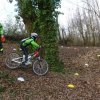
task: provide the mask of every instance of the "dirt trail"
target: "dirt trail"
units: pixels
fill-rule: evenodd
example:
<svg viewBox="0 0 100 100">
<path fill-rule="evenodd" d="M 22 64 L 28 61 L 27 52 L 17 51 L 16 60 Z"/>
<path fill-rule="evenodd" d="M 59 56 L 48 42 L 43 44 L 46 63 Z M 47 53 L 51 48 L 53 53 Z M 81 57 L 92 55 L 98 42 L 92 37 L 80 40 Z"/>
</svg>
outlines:
<svg viewBox="0 0 100 100">
<path fill-rule="evenodd" d="M 16 45 L 14 44 L 9 44 L 11 45 L 5 44 L 4 43 L 5 50 L 5 54 L 1 57 L 0 58 L 0 68 L 1 72 L 6 72 L 7 74 L 5 78 L 0 72 L 0 84 L 5 90 L 4 92 L 0 92 L 0 100 L 43 100 L 100 100 L 100 61 L 99 57 L 96 56 L 100 54 L 100 48 L 98 47 L 59 47 L 60 54 L 59 55 L 65 65 L 65 74 L 50 72 L 46 75 L 41 77 L 36 75 L 32 72 L 32 68 L 22 69 L 10 70 L 5 66 L 4 61 L 5 57 L 12 51 L 12 49 L 16 47 Z M 25 81 L 26 82 L 21 82 L 17 81 L 17 78 L 20 76 L 24 77 Z M 68 88 L 67 85 L 71 83 L 75 85 L 75 88 L 73 89 Z M 75 76 L 74 73 L 77 73 L 75 72 L 79 73 L 79 76 Z M 9 81 L 6 77 L 10 76 Z"/>
</svg>

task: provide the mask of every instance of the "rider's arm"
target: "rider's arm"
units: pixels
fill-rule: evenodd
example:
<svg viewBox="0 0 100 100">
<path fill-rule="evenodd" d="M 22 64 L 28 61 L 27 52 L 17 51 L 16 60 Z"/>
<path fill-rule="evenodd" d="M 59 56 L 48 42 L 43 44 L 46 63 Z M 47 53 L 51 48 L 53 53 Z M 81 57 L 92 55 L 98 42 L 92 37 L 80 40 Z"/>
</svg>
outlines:
<svg viewBox="0 0 100 100">
<path fill-rule="evenodd" d="M 31 44 L 34 49 L 38 50 L 40 47 L 35 41 L 31 41 Z"/>
<path fill-rule="evenodd" d="M 4 33 L 3 27 L 2 29 L 1 27 L 0 34 L 1 35 L 5 34 Z"/>
<path fill-rule="evenodd" d="M 31 42 L 32 47 L 36 50 L 34 53 L 34 57 L 36 57 L 40 54 L 39 53 L 41 47 L 34 41 Z"/>
</svg>

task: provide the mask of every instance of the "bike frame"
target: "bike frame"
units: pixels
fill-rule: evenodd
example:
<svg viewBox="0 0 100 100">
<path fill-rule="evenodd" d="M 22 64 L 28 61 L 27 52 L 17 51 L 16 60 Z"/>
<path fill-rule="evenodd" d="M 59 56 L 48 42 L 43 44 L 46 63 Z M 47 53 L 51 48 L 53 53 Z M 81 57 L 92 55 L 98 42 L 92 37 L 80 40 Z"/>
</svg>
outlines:
<svg viewBox="0 0 100 100">
<path fill-rule="evenodd" d="M 19 59 L 23 59 L 23 57 L 20 57 L 12 59 L 12 61 L 17 63 L 22 64 L 22 61 L 18 61 Z M 31 59 L 34 54 L 34 53 L 28 55 L 32 57 L 28 58 L 28 60 L 32 60 Z M 40 59 L 40 56 L 36 57 Z"/>
<path fill-rule="evenodd" d="M 24 57 L 19 57 L 17 58 L 12 59 L 12 61 L 17 63 L 21 64 L 22 62 L 16 60 L 22 59 Z"/>
</svg>

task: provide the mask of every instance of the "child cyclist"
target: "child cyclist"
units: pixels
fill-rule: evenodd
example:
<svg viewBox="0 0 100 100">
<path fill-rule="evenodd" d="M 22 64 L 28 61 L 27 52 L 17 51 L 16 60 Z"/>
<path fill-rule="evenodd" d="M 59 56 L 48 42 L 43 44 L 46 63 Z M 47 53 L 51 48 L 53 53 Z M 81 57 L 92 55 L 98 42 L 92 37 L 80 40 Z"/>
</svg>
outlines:
<svg viewBox="0 0 100 100">
<path fill-rule="evenodd" d="M 37 37 L 38 39 L 38 34 L 36 33 L 31 33 L 31 36 L 28 38 L 22 39 L 21 42 L 20 46 L 22 50 L 24 55 L 25 55 L 25 61 L 21 62 L 25 65 L 31 64 L 30 63 L 28 60 L 28 48 L 26 48 L 30 45 L 33 46 L 31 47 L 37 51 L 33 53 L 35 54 L 33 55 L 38 56 L 39 52 L 38 51 L 40 50 L 40 46 L 36 43 Z"/>
<path fill-rule="evenodd" d="M 3 44 L 1 43 L 5 42 L 5 39 L 3 27 L 1 23 L 0 24 L 0 54 L 3 54 Z"/>
</svg>

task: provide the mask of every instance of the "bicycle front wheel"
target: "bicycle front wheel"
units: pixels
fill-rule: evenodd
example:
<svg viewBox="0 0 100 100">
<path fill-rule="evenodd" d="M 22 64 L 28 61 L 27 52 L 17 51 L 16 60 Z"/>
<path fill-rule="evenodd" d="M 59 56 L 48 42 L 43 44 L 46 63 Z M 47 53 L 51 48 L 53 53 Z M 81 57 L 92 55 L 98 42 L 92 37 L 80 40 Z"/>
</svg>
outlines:
<svg viewBox="0 0 100 100">
<path fill-rule="evenodd" d="M 15 62 L 12 60 L 20 57 L 17 53 L 12 53 L 6 57 L 5 62 L 6 66 L 11 69 L 15 69 L 19 67 L 20 63 Z M 18 61 L 22 60 L 20 59 L 16 60 Z"/>
<path fill-rule="evenodd" d="M 42 59 L 40 60 L 36 60 L 33 64 L 33 70 L 35 74 L 40 75 L 45 75 L 48 71 L 49 67 L 48 69 L 48 62 L 47 64 L 46 60 Z"/>
</svg>

